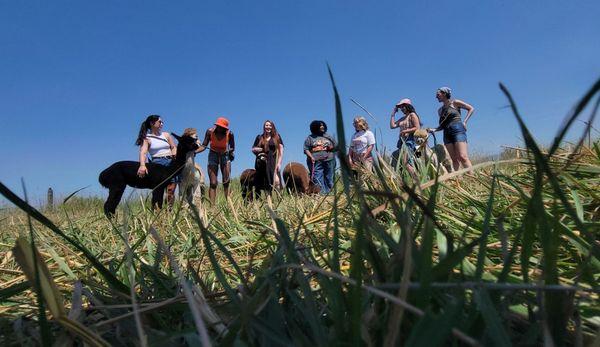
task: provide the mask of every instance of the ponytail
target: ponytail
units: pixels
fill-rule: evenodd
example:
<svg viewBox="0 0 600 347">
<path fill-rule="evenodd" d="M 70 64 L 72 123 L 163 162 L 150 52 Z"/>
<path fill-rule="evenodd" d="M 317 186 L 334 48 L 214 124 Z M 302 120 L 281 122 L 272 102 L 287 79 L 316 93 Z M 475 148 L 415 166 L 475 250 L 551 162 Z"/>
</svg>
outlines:
<svg viewBox="0 0 600 347">
<path fill-rule="evenodd" d="M 140 146 L 143 144 L 144 139 L 145 139 L 148 132 L 153 124 L 160 119 L 160 115 L 150 115 L 143 121 L 140 127 L 139 133 L 136 142 L 135 140 L 135 145 Z"/>
</svg>

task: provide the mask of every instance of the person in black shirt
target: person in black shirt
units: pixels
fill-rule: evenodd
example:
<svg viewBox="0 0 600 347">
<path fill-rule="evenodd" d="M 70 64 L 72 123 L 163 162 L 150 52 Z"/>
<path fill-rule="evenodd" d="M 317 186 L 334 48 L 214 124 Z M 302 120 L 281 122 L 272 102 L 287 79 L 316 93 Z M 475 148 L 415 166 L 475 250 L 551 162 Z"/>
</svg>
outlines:
<svg viewBox="0 0 600 347">
<path fill-rule="evenodd" d="M 252 149 L 252 152 L 256 155 L 263 153 L 266 155 L 266 172 L 258 172 L 261 169 L 256 165 L 257 172 L 255 177 L 255 183 L 258 191 L 265 190 L 269 195 L 273 188 L 279 188 L 281 185 L 280 172 L 284 149 L 284 145 L 281 137 L 276 130 L 275 124 L 272 121 L 268 120 L 263 123 L 263 133 L 256 136 Z"/>
</svg>

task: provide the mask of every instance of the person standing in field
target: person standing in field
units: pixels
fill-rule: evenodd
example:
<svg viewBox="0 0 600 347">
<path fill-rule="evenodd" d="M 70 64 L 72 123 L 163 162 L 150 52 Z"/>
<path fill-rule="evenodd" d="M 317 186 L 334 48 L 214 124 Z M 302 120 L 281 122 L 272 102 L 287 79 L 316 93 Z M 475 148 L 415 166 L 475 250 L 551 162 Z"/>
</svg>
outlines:
<svg viewBox="0 0 600 347">
<path fill-rule="evenodd" d="M 203 142 L 197 152 L 202 152 L 209 146 L 210 150 L 209 152 L 207 169 L 210 183 L 209 188 L 209 197 L 211 204 L 215 205 L 216 196 L 216 192 L 218 184 L 218 171 L 221 170 L 224 195 L 226 199 L 229 197 L 229 190 L 231 167 L 231 163 L 234 159 L 235 140 L 233 134 L 229 128 L 229 121 L 223 117 L 219 117 L 211 128 L 207 129 Z"/>
<path fill-rule="evenodd" d="M 396 104 L 391 114 L 390 123 L 390 129 L 400 128 L 399 138 L 397 142 L 397 150 L 393 154 L 392 166 L 396 167 L 401 151 L 402 147 L 406 147 L 401 161 L 410 173 L 414 175 L 414 158 L 416 147 L 414 136 L 414 132 L 421 128 L 420 119 L 410 99 L 406 98 Z M 400 110 L 403 115 L 399 120 L 395 121 L 395 115 Z"/>
<path fill-rule="evenodd" d="M 281 137 L 277 131 L 275 125 L 272 121 L 268 120 L 263 123 L 263 134 L 257 135 L 253 144 L 252 151 L 255 155 L 262 153 L 266 154 L 266 175 L 256 175 L 264 181 L 259 183 L 259 185 L 270 194 L 273 188 L 279 188 L 281 185 L 280 172 L 284 149 L 284 145 Z"/>
<path fill-rule="evenodd" d="M 461 164 L 464 168 L 468 168 L 472 166 L 471 162 L 468 156 L 466 128 L 466 124 L 473 114 L 475 109 L 469 104 L 460 100 L 451 98 L 451 89 L 447 87 L 441 87 L 436 92 L 437 101 L 442 103 L 442 107 L 438 108 L 439 122 L 438 128 L 428 129 L 429 133 L 443 130 L 444 138 L 444 143 L 452 159 L 454 171 L 458 170 Z M 467 111 L 464 121 L 461 120 L 461 108 Z"/>
<path fill-rule="evenodd" d="M 331 135 L 327 134 L 327 126 L 325 122 L 318 120 L 314 120 L 310 125 L 311 134 L 306 139 L 304 143 L 304 152 L 307 157 L 307 163 L 312 181 L 321 187 L 321 193 L 326 194 L 333 188 L 334 181 L 335 161 L 335 157 L 334 153 L 338 145 Z"/>
<path fill-rule="evenodd" d="M 376 142 L 374 134 L 369 130 L 369 126 L 365 118 L 360 116 L 354 118 L 353 123 L 356 132 L 353 134 L 350 145 L 348 156 L 348 161 L 352 169 L 356 172 L 355 168 L 361 167 L 367 171 L 371 171 L 373 166 L 373 159 L 372 152 Z"/>
<path fill-rule="evenodd" d="M 148 173 L 146 165 L 147 158 L 150 157 L 150 162 L 165 166 L 169 166 L 171 162 L 176 156 L 176 147 L 169 133 L 162 131 L 164 123 L 159 115 L 150 115 L 142 122 L 135 145 L 140 146 L 139 157 L 140 165 L 136 174 L 140 177 L 145 177 Z M 174 194 L 177 184 L 178 176 L 174 176 L 170 181 L 166 188 L 167 194 L 167 202 L 172 207 L 174 200 Z"/>
</svg>

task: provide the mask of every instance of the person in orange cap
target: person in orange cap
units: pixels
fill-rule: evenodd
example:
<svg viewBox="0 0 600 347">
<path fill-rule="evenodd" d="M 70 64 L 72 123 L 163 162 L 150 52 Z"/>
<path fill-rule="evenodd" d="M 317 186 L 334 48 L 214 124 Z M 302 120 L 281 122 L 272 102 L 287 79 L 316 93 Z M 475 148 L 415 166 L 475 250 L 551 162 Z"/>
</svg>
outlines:
<svg viewBox="0 0 600 347">
<path fill-rule="evenodd" d="M 203 142 L 197 152 L 203 152 L 208 146 L 210 150 L 208 158 L 207 172 L 208 171 L 210 183 L 209 188 L 209 197 L 211 204 L 215 204 L 216 195 L 216 191 L 218 184 L 218 170 L 221 169 L 222 179 L 225 197 L 228 198 L 229 194 L 229 188 L 231 167 L 231 163 L 234 159 L 235 140 L 233 134 L 229 128 L 229 121 L 223 117 L 219 117 L 211 128 L 207 129 Z"/>
</svg>

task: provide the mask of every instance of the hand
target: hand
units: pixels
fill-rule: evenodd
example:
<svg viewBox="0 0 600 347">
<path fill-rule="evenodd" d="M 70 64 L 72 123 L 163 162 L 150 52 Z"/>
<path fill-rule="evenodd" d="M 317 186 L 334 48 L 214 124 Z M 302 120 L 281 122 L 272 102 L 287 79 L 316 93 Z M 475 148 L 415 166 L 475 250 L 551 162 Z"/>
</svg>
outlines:
<svg viewBox="0 0 600 347">
<path fill-rule="evenodd" d="M 313 156 L 311 155 L 308 156 L 310 161 L 313 163 L 315 162 L 315 160 Z"/>
<path fill-rule="evenodd" d="M 432 128 L 428 128 L 425 130 L 429 133 L 434 133 L 434 130 L 436 130 Z"/>
<path fill-rule="evenodd" d="M 229 155 L 228 153 L 229 159 L 232 163 L 233 162 L 235 158 L 234 151 L 233 150 L 229 151 Z"/>
<path fill-rule="evenodd" d="M 141 178 L 143 178 L 148 172 L 146 166 L 140 166 L 137 172 L 137 175 Z"/>
</svg>

